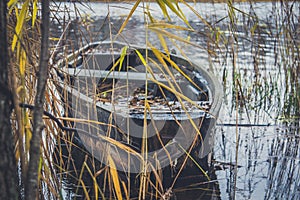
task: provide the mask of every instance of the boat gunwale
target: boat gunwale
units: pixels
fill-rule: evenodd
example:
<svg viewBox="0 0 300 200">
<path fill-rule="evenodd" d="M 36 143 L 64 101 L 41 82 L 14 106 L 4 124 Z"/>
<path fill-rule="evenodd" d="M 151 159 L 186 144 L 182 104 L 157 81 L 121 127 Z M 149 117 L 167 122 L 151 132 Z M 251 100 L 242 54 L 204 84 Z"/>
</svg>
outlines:
<svg viewBox="0 0 300 200">
<path fill-rule="evenodd" d="M 207 83 L 206 85 L 210 91 L 208 92 L 209 96 L 210 107 L 208 111 L 209 115 L 215 118 L 219 117 L 218 116 L 219 112 L 222 102 L 223 93 L 221 89 L 221 85 L 217 79 L 213 74 L 208 72 L 205 68 L 199 65 L 194 62 L 190 61 L 183 57 L 178 55 L 172 55 L 172 58 L 175 58 L 177 61 L 180 60 L 184 62 L 188 62 L 193 69 L 199 73 L 201 73 L 201 76 L 205 79 Z M 93 50 L 99 46 L 104 45 L 114 44 L 122 46 L 129 46 L 130 49 L 137 49 L 152 50 L 148 48 L 144 48 L 140 46 L 128 44 L 121 42 L 113 41 L 98 41 L 100 42 L 95 42 L 88 44 L 81 48 L 70 54 L 65 58 L 61 59 L 57 64 L 55 68 L 58 74 L 64 73 L 68 74 L 65 69 L 69 68 L 70 62 L 77 60 L 78 57 L 82 55 L 87 55 L 86 51 L 87 52 L 92 54 L 95 53 L 112 55 L 111 53 L 103 52 L 105 53 L 97 52 L 88 52 L 89 50 Z M 65 85 L 64 81 L 60 79 L 59 82 L 63 87 L 70 87 L 70 91 L 75 92 L 69 85 Z M 95 103 L 99 106 L 99 102 Z M 73 67 L 76 72 L 76 67 Z M 120 54 L 116 54 L 117 57 Z M 86 96 L 85 98 L 91 98 Z M 203 102 L 202 100 L 198 102 Z"/>
</svg>

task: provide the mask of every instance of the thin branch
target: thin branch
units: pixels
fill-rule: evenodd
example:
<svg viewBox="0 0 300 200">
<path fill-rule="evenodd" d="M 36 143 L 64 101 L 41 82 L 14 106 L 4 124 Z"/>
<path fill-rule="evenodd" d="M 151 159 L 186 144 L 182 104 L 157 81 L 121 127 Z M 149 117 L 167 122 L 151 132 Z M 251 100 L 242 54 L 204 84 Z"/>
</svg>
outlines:
<svg viewBox="0 0 300 200">
<path fill-rule="evenodd" d="M 44 128 L 43 119 L 43 107 L 45 100 L 45 91 L 48 74 L 49 47 L 49 33 L 50 13 L 49 0 L 44 0 L 40 2 L 42 7 L 42 12 L 41 35 L 42 33 L 41 42 L 41 48 L 39 64 L 39 70 L 37 76 L 37 91 L 35 99 L 35 108 L 33 114 L 33 131 L 32 138 L 30 144 L 30 158 L 25 187 L 25 199 L 30 200 L 37 199 L 38 195 L 39 187 L 39 173 L 40 155 L 40 151 L 41 135 Z"/>
<path fill-rule="evenodd" d="M 78 130 L 74 128 L 70 128 L 65 126 L 61 123 L 59 119 L 50 113 L 46 111 L 43 111 L 43 115 L 47 116 L 48 117 L 55 122 L 56 122 L 56 123 L 61 130 L 71 132 L 75 132 Z M 35 106 L 33 105 L 21 103 L 18 105 L 23 108 L 27 108 L 31 110 L 34 110 L 35 108 Z"/>
</svg>

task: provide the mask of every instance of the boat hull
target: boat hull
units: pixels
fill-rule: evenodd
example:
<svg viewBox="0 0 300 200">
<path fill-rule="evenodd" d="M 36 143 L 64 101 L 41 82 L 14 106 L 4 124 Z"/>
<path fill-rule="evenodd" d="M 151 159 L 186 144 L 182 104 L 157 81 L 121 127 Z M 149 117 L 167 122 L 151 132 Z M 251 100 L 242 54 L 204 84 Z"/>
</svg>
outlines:
<svg viewBox="0 0 300 200">
<path fill-rule="evenodd" d="M 121 43 L 100 42 L 91 44 L 70 55 L 58 65 L 59 88 L 66 103 L 66 115 L 79 119 L 74 124 L 79 138 L 86 149 L 97 159 L 109 165 L 107 156 L 114 158 L 114 163 L 118 170 L 138 173 L 147 166 L 152 165 L 148 170 L 158 169 L 183 162 L 181 158 L 187 154 L 197 160 L 205 160 L 207 165 L 213 146 L 214 127 L 218 116 L 222 100 L 221 88 L 216 78 L 201 67 L 181 57 L 174 55 L 170 55 L 171 60 L 192 79 L 193 85 L 181 78 L 175 79 L 184 90 L 170 92 L 169 88 L 174 84 L 171 79 L 163 78 L 153 75 L 146 84 L 142 74 L 147 71 L 136 72 L 128 71 L 128 66 L 133 67 L 136 71 L 143 63 L 139 55 L 130 53 L 125 55 L 122 65 L 116 64 L 122 55 L 120 53 L 125 44 Z M 124 103 L 122 98 L 112 98 L 117 95 L 111 92 L 115 88 L 129 83 L 134 82 L 133 86 L 140 85 L 146 95 L 152 92 L 152 96 L 136 94 L 131 90 Z M 131 46 L 131 51 L 138 52 L 142 55 L 153 59 L 158 57 L 153 51 L 146 48 Z M 94 52 L 95 48 L 109 48 L 113 45 L 115 51 L 110 53 Z M 120 90 L 119 95 L 123 97 L 124 91 Z M 149 102 L 154 102 L 155 106 L 151 106 Z M 99 98 L 95 93 L 103 95 Z M 160 86 L 156 81 L 164 84 Z M 170 69 L 175 67 L 169 64 Z M 112 76 L 111 71 L 116 71 Z M 127 81 L 130 76 L 132 81 Z M 151 85 L 145 89 L 145 85 Z M 115 70 L 116 66 L 120 69 Z M 140 106 L 142 101 L 144 105 Z"/>
</svg>

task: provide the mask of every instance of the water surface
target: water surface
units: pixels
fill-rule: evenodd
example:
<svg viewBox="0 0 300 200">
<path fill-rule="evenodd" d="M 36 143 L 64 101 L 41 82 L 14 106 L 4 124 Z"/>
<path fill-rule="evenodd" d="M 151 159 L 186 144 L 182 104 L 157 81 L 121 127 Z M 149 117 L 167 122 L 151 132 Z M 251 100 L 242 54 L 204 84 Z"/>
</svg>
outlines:
<svg viewBox="0 0 300 200">
<path fill-rule="evenodd" d="M 178 42 L 178 46 L 183 49 L 186 54 L 192 61 L 204 66 L 218 77 L 224 88 L 224 101 L 216 128 L 214 155 L 214 162 L 216 170 L 212 177 L 217 185 L 214 189 L 214 194 L 209 196 L 214 199 L 300 199 L 300 155 L 299 110 L 299 86 L 300 78 L 293 75 L 293 71 L 300 72 L 299 67 L 300 10 L 298 2 L 270 2 L 248 3 L 234 3 L 235 11 L 234 27 L 229 17 L 230 9 L 226 3 L 202 3 L 190 4 L 215 30 L 219 30 L 222 38 L 216 45 L 214 33 L 186 7 L 182 6 L 184 12 L 191 25 L 198 32 L 174 32 L 182 37 L 187 38 L 198 47 Z M 85 6 L 79 4 L 63 3 L 66 8 L 73 10 L 74 5 L 81 10 L 81 17 L 74 11 L 69 19 L 86 20 L 84 27 L 78 27 L 76 20 L 71 25 L 69 36 L 79 37 L 79 29 L 87 34 L 77 42 L 79 43 L 70 42 L 70 47 L 74 49 L 83 44 L 100 40 L 110 39 L 111 35 L 109 31 L 111 27 L 111 33 L 115 34 L 132 7 L 132 3 L 90 3 Z M 153 44 L 159 46 L 159 42 L 155 34 L 145 31 L 143 10 L 141 6 L 132 17 L 128 25 L 118 39 L 128 43 L 141 45 L 145 44 L 146 37 Z M 177 199 L 184 199 L 187 194 L 199 199 L 207 198 L 201 190 L 195 190 L 177 194 Z M 152 15 L 164 20 L 156 4 L 151 3 Z M 176 15 L 172 15 L 172 20 L 179 24 L 182 24 Z M 57 25 L 61 28 L 68 23 Z M 61 33 L 61 29 L 57 29 L 57 34 Z"/>
</svg>

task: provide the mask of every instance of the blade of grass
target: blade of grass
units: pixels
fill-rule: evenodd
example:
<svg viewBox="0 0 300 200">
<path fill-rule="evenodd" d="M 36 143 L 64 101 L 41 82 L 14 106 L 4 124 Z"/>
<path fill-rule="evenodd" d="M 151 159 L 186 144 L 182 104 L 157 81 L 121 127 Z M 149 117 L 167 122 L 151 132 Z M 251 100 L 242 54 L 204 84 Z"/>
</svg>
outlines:
<svg viewBox="0 0 300 200">
<path fill-rule="evenodd" d="M 128 193 L 127 187 L 125 182 L 123 181 L 121 181 L 124 193 L 124 194 L 126 197 L 126 199 L 129 199 L 130 197 Z"/>
<path fill-rule="evenodd" d="M 179 146 L 185 153 L 188 157 L 189 158 L 190 158 L 197 167 L 197 168 L 201 170 L 201 171 L 207 179 L 208 181 L 212 181 L 211 180 L 207 173 L 206 172 L 199 164 L 190 154 L 191 153 L 187 152 L 179 143 Z"/>
<path fill-rule="evenodd" d="M 80 183 L 82 186 L 82 188 L 85 194 L 85 198 L 88 200 L 90 200 L 89 194 L 87 189 L 83 180 L 81 178 Z"/>
<path fill-rule="evenodd" d="M 114 187 L 116 195 L 118 200 L 122 200 L 122 196 L 121 189 L 120 185 L 118 171 L 117 173 L 116 167 L 114 161 L 110 155 L 109 153 L 107 157 L 110 168 L 109 167 L 110 171 L 110 172 Z"/>
<path fill-rule="evenodd" d="M 128 14 L 126 19 L 121 26 L 115 38 L 117 38 L 121 33 L 127 24 L 128 24 L 129 20 L 130 19 L 137 8 L 141 1 L 142 0 L 137 0 L 134 5 L 132 9 L 131 9 L 129 14 Z"/>
<path fill-rule="evenodd" d="M 152 47 L 152 50 L 156 57 L 165 68 L 165 69 L 169 75 L 170 76 L 172 77 L 173 81 L 179 90 L 180 90 L 180 88 L 176 82 L 176 80 L 175 78 L 169 69 L 169 68 L 166 64 L 164 58 L 167 59 L 165 55 L 156 49 Z M 181 105 L 188 117 L 191 124 L 192 125 L 199 136 L 202 142 L 203 142 L 202 134 L 200 133 L 199 128 L 195 123 L 193 119 L 190 116 L 188 112 L 183 103 L 182 99 L 177 96 L 179 101 Z M 181 94 L 183 93 L 181 92 L 176 90 L 173 84 L 169 81 L 170 89 L 167 89 L 171 92 L 175 94 L 175 92 Z M 140 54 L 141 60 L 144 60 L 143 63 L 146 62 Z M 192 99 L 187 102 L 193 103 Z M 184 97 L 188 99 L 185 95 L 181 95 Z M 199 126 L 201 125 L 200 123 Z M 147 66 L 146 64 L 145 66 Z"/>
<path fill-rule="evenodd" d="M 171 19 L 168 13 L 167 8 L 163 1 L 159 0 L 156 0 L 157 3 L 160 7 L 164 16 L 169 20 L 171 20 Z"/>
<path fill-rule="evenodd" d="M 195 43 L 181 37 L 165 30 L 159 29 L 161 28 L 153 27 L 149 27 L 149 31 L 150 30 L 156 33 L 164 35 L 169 38 L 179 41 L 184 43 L 189 44 L 196 47 L 207 50 L 203 47 Z M 212 52 L 210 53 L 214 54 L 216 53 Z"/>
<path fill-rule="evenodd" d="M 168 48 L 168 46 L 162 34 L 158 34 L 158 37 L 160 41 L 160 43 L 162 46 L 164 50 L 167 54 L 168 55 L 170 55 Z"/>
<path fill-rule="evenodd" d="M 32 27 L 34 27 L 37 16 L 38 9 L 37 2 L 38 4 L 38 0 L 33 0 L 33 4 L 32 19 Z"/>
<path fill-rule="evenodd" d="M 19 0 L 11 0 L 7 3 L 7 7 L 10 8 L 10 7 L 15 5 L 18 1 Z"/>
<path fill-rule="evenodd" d="M 122 65 L 126 55 L 127 55 L 127 52 L 128 46 L 124 46 L 121 51 L 121 54 L 119 60 L 120 60 L 119 63 L 119 71 L 121 71 Z"/>
<path fill-rule="evenodd" d="M 78 179 L 78 184 L 76 190 L 77 191 L 74 193 L 78 193 L 79 186 L 82 185 L 83 191 L 84 189 L 85 196 L 87 199 L 91 199 L 89 198 L 89 194 L 87 190 L 84 182 L 82 178 L 84 173 L 85 167 L 86 165 L 85 164 L 87 160 L 87 156 L 86 156 L 83 164 L 82 165 L 80 173 Z"/>
<path fill-rule="evenodd" d="M 188 31 L 194 31 L 194 29 L 188 28 L 181 26 L 177 25 L 164 22 L 155 22 L 151 23 L 147 26 L 151 28 L 152 27 L 160 28 L 164 29 L 168 28 L 169 29 L 179 30 Z"/>
<path fill-rule="evenodd" d="M 30 0 L 26 0 L 22 6 L 21 10 L 19 15 L 17 15 L 17 23 L 15 28 L 15 32 L 11 46 L 12 47 L 12 51 L 14 51 L 16 44 L 18 40 L 19 37 L 20 39 L 20 34 L 23 27 L 24 22 L 25 22 L 28 10 Z"/>
<path fill-rule="evenodd" d="M 84 164 L 84 165 L 91 177 L 93 181 L 94 190 L 95 194 L 95 199 L 98 199 L 98 192 L 100 188 L 97 182 L 95 174 L 93 173 L 92 172 L 90 168 L 86 163 L 85 161 Z"/>
</svg>

